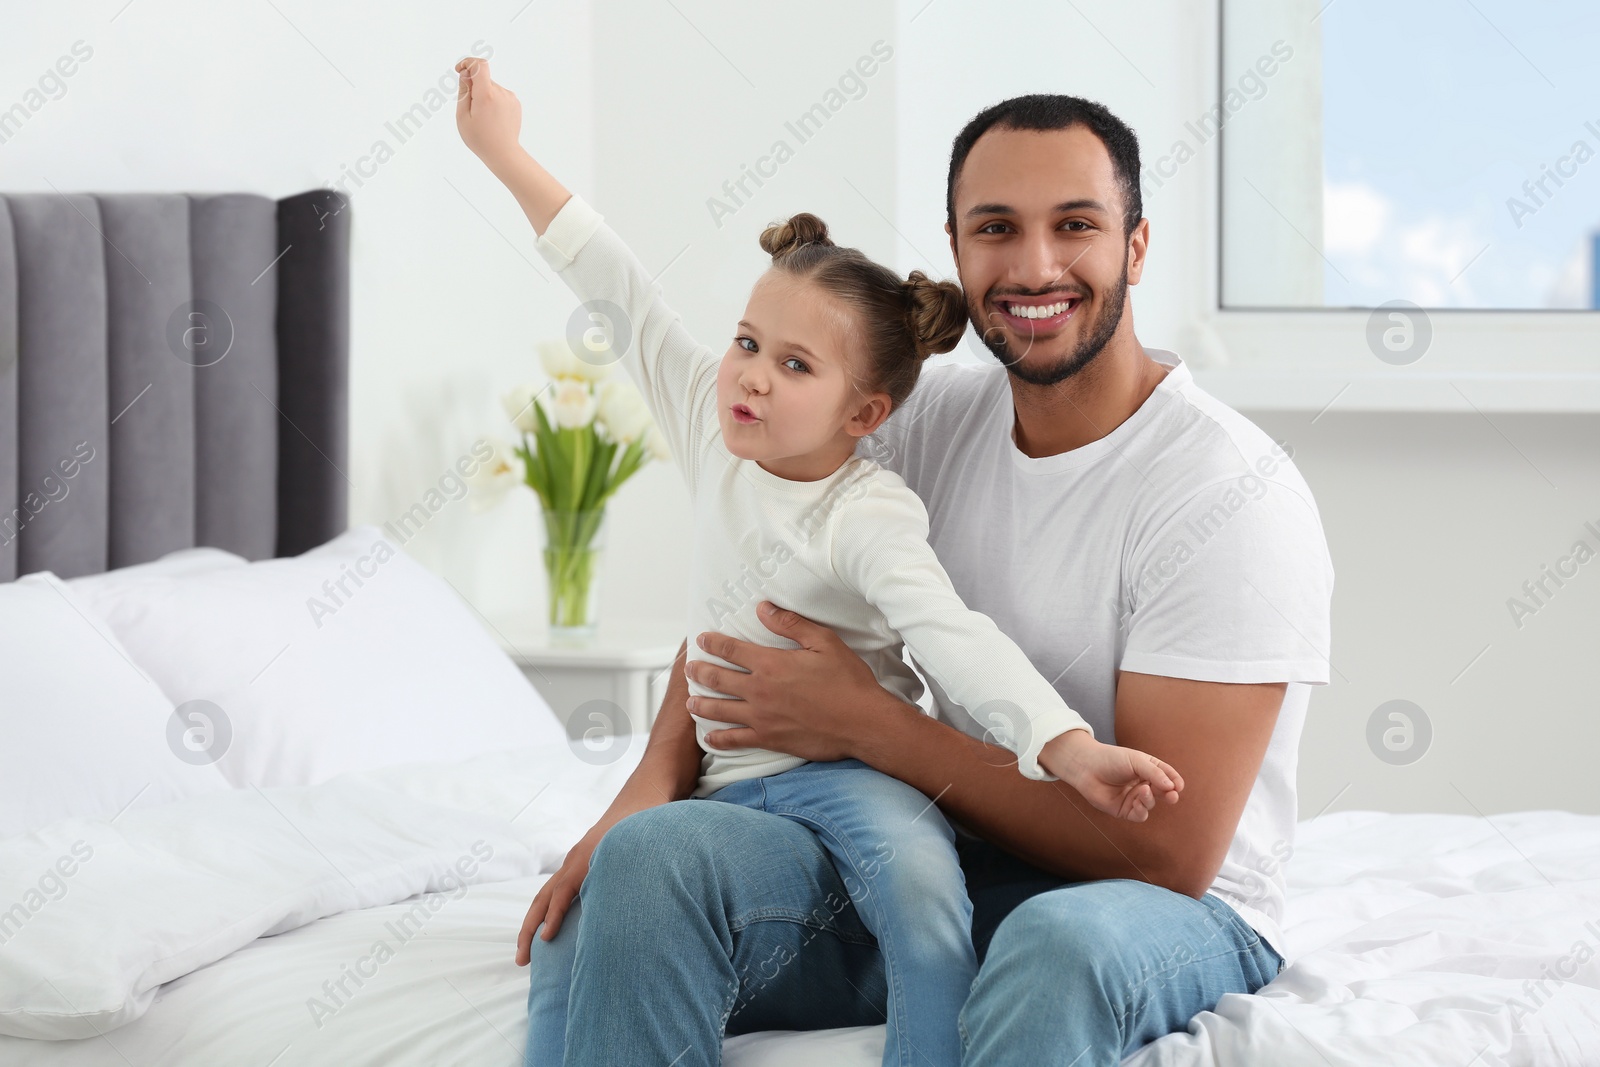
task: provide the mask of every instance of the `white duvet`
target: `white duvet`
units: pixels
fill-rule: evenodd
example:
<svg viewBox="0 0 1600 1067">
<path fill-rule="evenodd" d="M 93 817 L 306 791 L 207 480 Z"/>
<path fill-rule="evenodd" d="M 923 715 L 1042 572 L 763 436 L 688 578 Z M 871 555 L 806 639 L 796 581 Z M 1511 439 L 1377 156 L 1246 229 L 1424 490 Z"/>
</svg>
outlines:
<svg viewBox="0 0 1600 1067">
<path fill-rule="evenodd" d="M 0 1037 L 0 1062 L 9 1065 L 350 1065 L 521 1064 L 528 974 L 511 963 L 515 932 L 536 888 L 603 810 L 637 760 L 642 738 L 623 759 L 601 767 L 552 749 L 352 775 L 309 789 L 250 791 L 127 812 L 113 822 L 72 821 L 0 845 L 0 951 L 0 1032 L 59 1038 Z M 1333 814 L 1302 825 L 1293 862 L 1287 934 L 1292 965 L 1257 996 L 1229 996 L 1189 1026 L 1128 1058 L 1129 1065 L 1408 1063 L 1447 1067 L 1600 1063 L 1600 818 L 1548 812 L 1479 817 Z M 723 1048 L 730 1067 L 828 1063 L 833 1067 L 871 1067 L 880 1061 L 882 1027 L 730 1037 Z"/>
</svg>

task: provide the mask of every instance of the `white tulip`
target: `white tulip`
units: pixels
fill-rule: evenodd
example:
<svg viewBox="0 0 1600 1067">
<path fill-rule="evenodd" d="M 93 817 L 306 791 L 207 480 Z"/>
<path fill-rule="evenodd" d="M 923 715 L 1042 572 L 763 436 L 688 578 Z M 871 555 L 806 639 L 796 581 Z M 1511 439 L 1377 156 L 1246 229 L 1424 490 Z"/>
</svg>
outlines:
<svg viewBox="0 0 1600 1067">
<path fill-rule="evenodd" d="M 499 503 L 507 492 L 525 481 L 525 465 L 521 457 L 507 442 L 497 437 L 490 437 L 491 457 L 485 461 L 466 479 L 470 492 L 470 507 L 475 512 L 484 512 Z"/>
<path fill-rule="evenodd" d="M 538 343 L 538 352 L 542 368 L 552 380 L 581 377 L 579 366 L 581 362 L 562 339 Z"/>
<path fill-rule="evenodd" d="M 578 429 L 588 425 L 595 416 L 596 404 L 587 383 L 570 379 L 557 379 L 550 396 L 549 409 L 551 421 L 558 427 L 566 429 Z"/>
<path fill-rule="evenodd" d="M 520 385 L 502 395 L 502 403 L 507 414 L 513 425 L 521 432 L 531 434 L 537 430 L 537 419 L 534 410 L 534 404 L 538 395 L 545 387 L 532 385 Z"/>
<path fill-rule="evenodd" d="M 580 358 L 563 339 L 539 343 L 540 360 L 545 372 L 553 379 L 574 379 L 591 382 L 601 382 L 611 375 L 611 365 L 605 352 L 590 353 L 588 359 Z"/>
<path fill-rule="evenodd" d="M 664 436 L 655 425 L 651 425 L 645 436 L 646 449 L 653 458 L 664 461 L 670 461 L 672 456 Z"/>
<path fill-rule="evenodd" d="M 598 417 L 613 439 L 623 444 L 631 443 L 652 425 L 651 414 L 643 399 L 631 382 L 618 378 L 607 382 L 601 390 L 598 403 Z"/>
</svg>

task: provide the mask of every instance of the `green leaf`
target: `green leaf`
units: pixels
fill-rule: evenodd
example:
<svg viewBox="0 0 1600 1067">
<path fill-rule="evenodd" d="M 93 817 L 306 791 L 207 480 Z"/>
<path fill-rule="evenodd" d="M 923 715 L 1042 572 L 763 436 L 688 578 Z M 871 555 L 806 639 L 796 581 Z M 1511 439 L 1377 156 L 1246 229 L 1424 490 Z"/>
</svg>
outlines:
<svg viewBox="0 0 1600 1067">
<path fill-rule="evenodd" d="M 525 435 L 520 451 L 526 466 L 526 481 L 537 492 L 546 511 L 584 513 L 599 512 L 614 493 L 651 459 L 642 435 L 625 446 L 602 435 L 595 421 L 576 429 L 553 426 L 542 404 L 533 403 L 536 425 L 531 448 Z M 562 530 L 562 540 L 570 543 L 573 538 L 593 536 L 594 530 Z M 583 520 L 588 524 L 597 526 L 598 518 Z"/>
<path fill-rule="evenodd" d="M 538 494 L 541 504 L 549 498 L 549 491 L 546 487 L 546 481 L 539 457 L 528 445 L 528 439 L 524 434 L 520 445 L 512 445 L 512 453 L 517 454 L 517 458 L 522 460 L 522 483 Z"/>
<path fill-rule="evenodd" d="M 617 466 L 606 491 L 606 498 L 613 494 L 635 473 L 642 468 L 647 459 L 642 436 L 629 444 Z"/>
<path fill-rule="evenodd" d="M 616 443 L 601 440 L 596 436 L 596 453 L 590 467 L 589 473 L 580 502 L 579 510 L 587 510 L 598 506 L 605 500 L 607 485 L 610 480 L 613 457 L 616 447 Z"/>
<path fill-rule="evenodd" d="M 514 451 L 524 463 L 524 483 L 536 492 L 543 505 L 549 500 L 548 477 L 543 468 L 542 458 L 529 447 L 524 436 L 524 442 L 514 447 Z"/>
<path fill-rule="evenodd" d="M 592 427 L 565 430 L 572 449 L 571 479 L 569 484 L 568 507 L 575 511 L 582 509 L 582 494 L 586 486 L 589 468 L 592 458 L 593 434 Z"/>
<path fill-rule="evenodd" d="M 569 432 L 552 426 L 541 414 L 540 423 L 540 449 L 544 453 L 546 470 L 549 474 L 552 506 L 561 509 L 569 508 L 573 475 L 573 458 Z"/>
</svg>

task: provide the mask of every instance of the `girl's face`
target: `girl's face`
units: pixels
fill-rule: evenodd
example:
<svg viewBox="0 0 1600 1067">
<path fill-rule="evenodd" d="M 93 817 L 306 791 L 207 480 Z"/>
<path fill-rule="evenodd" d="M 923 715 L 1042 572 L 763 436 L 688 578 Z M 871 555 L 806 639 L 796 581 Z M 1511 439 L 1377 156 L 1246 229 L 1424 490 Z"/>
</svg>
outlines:
<svg viewBox="0 0 1600 1067">
<path fill-rule="evenodd" d="M 734 338 L 720 365 L 717 384 L 719 421 L 726 447 L 739 458 L 762 461 L 780 476 L 806 480 L 823 477 L 852 453 L 857 438 L 873 431 L 889 412 L 888 395 L 867 390 L 854 373 L 855 346 L 847 343 L 852 333 L 850 313 L 842 302 L 809 281 L 771 268 L 756 283 Z"/>
</svg>

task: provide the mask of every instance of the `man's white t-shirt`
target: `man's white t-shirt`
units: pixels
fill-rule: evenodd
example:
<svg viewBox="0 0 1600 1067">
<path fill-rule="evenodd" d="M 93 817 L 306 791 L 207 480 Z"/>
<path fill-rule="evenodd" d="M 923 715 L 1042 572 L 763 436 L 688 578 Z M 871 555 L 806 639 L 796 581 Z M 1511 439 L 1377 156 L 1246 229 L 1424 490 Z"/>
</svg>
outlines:
<svg viewBox="0 0 1600 1067">
<path fill-rule="evenodd" d="M 1229 683 L 1290 682 L 1268 749 L 1212 891 L 1283 953 L 1284 861 L 1292 851 L 1295 825 L 1297 751 L 1311 685 L 1328 683 L 1333 571 L 1318 511 L 1308 487 L 1283 449 L 1247 419 L 1200 389 L 1174 354 L 1146 348 L 1147 355 L 1172 368 L 1137 411 L 1103 438 L 1064 453 L 1033 459 L 1017 448 L 1013 436 L 1015 415 L 1007 372 L 997 365 L 950 364 L 925 368 L 914 393 L 857 451 L 902 476 L 927 506 L 930 543 L 966 605 L 992 618 L 1104 742 L 1113 743 L 1117 671 Z M 986 729 L 928 678 L 937 718 L 977 738 Z M 1184 773 L 1184 752 L 1156 753 Z"/>
</svg>

